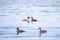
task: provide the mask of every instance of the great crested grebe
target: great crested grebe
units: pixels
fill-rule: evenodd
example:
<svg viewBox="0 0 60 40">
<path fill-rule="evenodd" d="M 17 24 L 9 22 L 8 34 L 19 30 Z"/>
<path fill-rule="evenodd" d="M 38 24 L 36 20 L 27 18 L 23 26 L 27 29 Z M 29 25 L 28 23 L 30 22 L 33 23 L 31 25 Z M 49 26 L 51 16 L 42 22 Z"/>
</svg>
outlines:
<svg viewBox="0 0 60 40">
<path fill-rule="evenodd" d="M 33 17 L 31 17 L 31 21 L 33 22 L 37 22 L 37 19 L 33 19 Z"/>
<path fill-rule="evenodd" d="M 16 29 L 18 29 L 16 31 L 18 36 L 19 33 L 26 32 L 23 30 L 19 30 L 18 26 Z"/>
<path fill-rule="evenodd" d="M 27 17 L 27 19 L 23 19 L 22 21 L 29 22 L 31 21 L 29 21 L 30 17 Z"/>
<path fill-rule="evenodd" d="M 39 27 L 39 32 L 42 33 L 46 33 L 47 31 L 48 30 L 43 30 L 40 28 Z"/>
</svg>

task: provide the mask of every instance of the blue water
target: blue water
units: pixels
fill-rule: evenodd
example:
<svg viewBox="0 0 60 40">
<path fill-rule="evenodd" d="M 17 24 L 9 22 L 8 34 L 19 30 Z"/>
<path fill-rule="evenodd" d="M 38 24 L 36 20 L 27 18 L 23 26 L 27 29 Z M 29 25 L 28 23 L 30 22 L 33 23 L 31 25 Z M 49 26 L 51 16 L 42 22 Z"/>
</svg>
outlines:
<svg viewBox="0 0 60 40">
<path fill-rule="evenodd" d="M 60 40 L 60 0 L 0 0 L 0 40 Z M 33 18 L 38 20 L 37 24 L 35 21 L 35 23 L 31 23 L 23 22 L 22 20 L 27 18 L 28 16 L 32 17 L 30 16 L 35 17 Z M 16 30 L 17 25 L 19 28 L 20 29 L 25 31 L 27 31 L 23 33 L 19 33 L 19 35 L 17 35 Z M 47 33 L 43 34 L 41 32 L 41 36 L 39 32 L 39 31 L 38 27 L 39 29 L 39 25 L 42 29 L 47 30 Z"/>
<path fill-rule="evenodd" d="M 38 28 L 32 27 L 19 27 L 19 29 L 24 30 L 26 31 L 23 33 L 19 33 L 19 35 L 16 34 L 16 27 L 0 27 L 0 40 L 60 40 L 60 34 L 59 30 L 60 32 L 60 27 L 45 27 L 43 28 L 42 26 L 42 30 L 43 29 L 47 30 L 47 33 L 43 34 L 42 35 L 42 32 L 40 36 L 39 33 Z"/>
</svg>

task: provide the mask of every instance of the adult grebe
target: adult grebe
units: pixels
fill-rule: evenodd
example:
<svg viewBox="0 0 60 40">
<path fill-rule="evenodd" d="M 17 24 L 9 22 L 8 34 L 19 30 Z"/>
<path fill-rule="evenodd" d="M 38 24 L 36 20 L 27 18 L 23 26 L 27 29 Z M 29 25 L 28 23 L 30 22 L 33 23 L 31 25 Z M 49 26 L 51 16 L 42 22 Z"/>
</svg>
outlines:
<svg viewBox="0 0 60 40">
<path fill-rule="evenodd" d="M 39 28 L 39 32 L 42 33 L 46 33 L 48 31 L 44 30 L 41 30 L 41 28 Z"/>
<path fill-rule="evenodd" d="M 37 19 L 33 19 L 33 17 L 31 17 L 31 21 L 33 22 L 37 22 Z"/>
<path fill-rule="evenodd" d="M 18 36 L 19 33 L 26 32 L 23 30 L 19 30 L 18 26 L 16 29 L 18 29 L 16 31 Z"/>
<path fill-rule="evenodd" d="M 29 21 L 30 17 L 27 17 L 27 19 L 23 19 L 22 21 L 29 22 L 31 21 Z"/>
<path fill-rule="evenodd" d="M 39 28 L 39 37 L 41 37 L 42 32 L 43 34 L 47 32 L 46 30 L 41 30 L 41 28 Z"/>
</svg>

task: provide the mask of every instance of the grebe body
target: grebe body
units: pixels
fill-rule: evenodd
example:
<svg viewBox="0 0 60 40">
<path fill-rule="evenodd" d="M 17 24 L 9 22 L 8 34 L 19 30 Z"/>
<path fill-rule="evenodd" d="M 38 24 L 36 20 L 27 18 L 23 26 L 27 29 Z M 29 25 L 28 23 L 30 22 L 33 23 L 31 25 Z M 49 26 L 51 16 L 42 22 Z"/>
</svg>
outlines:
<svg viewBox="0 0 60 40">
<path fill-rule="evenodd" d="M 19 30 L 18 26 L 16 29 L 18 30 L 16 30 L 17 34 L 24 32 L 26 31 L 22 30 Z"/>
</svg>

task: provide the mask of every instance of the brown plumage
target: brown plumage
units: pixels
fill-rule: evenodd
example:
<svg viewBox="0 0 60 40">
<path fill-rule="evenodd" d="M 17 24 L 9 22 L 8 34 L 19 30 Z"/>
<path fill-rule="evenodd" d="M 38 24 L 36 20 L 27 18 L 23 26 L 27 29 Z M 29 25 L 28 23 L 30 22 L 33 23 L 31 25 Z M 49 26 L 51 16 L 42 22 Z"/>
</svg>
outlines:
<svg viewBox="0 0 60 40">
<path fill-rule="evenodd" d="M 19 30 L 18 26 L 16 29 L 18 29 L 16 31 L 18 36 L 19 33 L 26 32 L 23 30 Z"/>
<path fill-rule="evenodd" d="M 42 32 L 43 34 L 47 32 L 46 30 L 41 30 L 41 28 L 39 28 L 39 37 L 41 37 Z"/>
<path fill-rule="evenodd" d="M 46 33 L 48 31 L 44 30 L 41 30 L 43 29 L 39 28 L 39 32 L 42 33 Z"/>
<path fill-rule="evenodd" d="M 28 19 L 24 19 L 21 21 L 29 22 L 29 20 Z"/>
<path fill-rule="evenodd" d="M 23 19 L 22 21 L 29 22 L 31 21 L 29 21 L 30 17 L 27 17 L 27 19 Z"/>
</svg>

